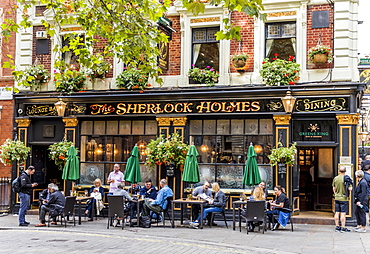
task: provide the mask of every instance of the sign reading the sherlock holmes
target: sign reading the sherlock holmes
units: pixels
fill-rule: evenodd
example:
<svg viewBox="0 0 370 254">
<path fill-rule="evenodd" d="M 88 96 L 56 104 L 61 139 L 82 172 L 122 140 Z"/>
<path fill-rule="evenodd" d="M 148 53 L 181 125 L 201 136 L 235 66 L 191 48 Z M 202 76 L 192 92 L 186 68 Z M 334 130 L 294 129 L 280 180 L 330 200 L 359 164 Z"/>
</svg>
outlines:
<svg viewBox="0 0 370 254">
<path fill-rule="evenodd" d="M 51 104 L 49 105 L 27 105 L 25 111 L 25 115 L 28 116 L 57 116 L 57 112 L 55 106 L 56 105 Z"/>
<path fill-rule="evenodd" d="M 345 98 L 333 98 L 315 99 L 311 99 L 308 98 L 304 99 L 297 99 L 295 107 L 295 111 L 298 112 L 311 112 L 330 111 L 347 111 L 348 109 L 348 100 Z"/>
<path fill-rule="evenodd" d="M 304 120 L 300 121 L 293 121 L 293 140 L 296 141 L 335 141 L 336 133 L 336 124 L 335 120 Z"/>
<path fill-rule="evenodd" d="M 109 103 L 87 104 L 85 115 L 117 115 L 140 114 L 189 114 L 226 113 L 235 113 L 258 112 L 284 112 L 284 109 L 281 100 L 249 100 L 237 101 L 206 101 L 184 102 L 170 102 L 148 103 Z"/>
</svg>

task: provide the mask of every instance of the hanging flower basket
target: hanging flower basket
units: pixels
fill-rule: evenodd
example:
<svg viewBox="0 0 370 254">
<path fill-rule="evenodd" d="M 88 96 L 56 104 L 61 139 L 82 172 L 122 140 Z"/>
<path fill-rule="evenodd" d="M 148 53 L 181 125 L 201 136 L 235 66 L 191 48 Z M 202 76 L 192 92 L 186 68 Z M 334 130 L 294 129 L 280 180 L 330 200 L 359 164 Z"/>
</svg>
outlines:
<svg viewBox="0 0 370 254">
<path fill-rule="evenodd" d="M 321 45 L 316 45 L 316 46 L 309 49 L 308 54 L 308 58 L 310 61 L 311 62 L 317 65 L 319 65 L 331 62 L 333 58 L 332 57 L 332 51 L 330 47 L 329 46 Z"/>
<path fill-rule="evenodd" d="M 234 67 L 239 70 L 243 69 L 246 65 L 247 61 L 249 57 L 247 54 L 236 54 L 238 55 L 233 55 L 231 58 L 231 60 L 233 64 Z"/>
<path fill-rule="evenodd" d="M 74 143 L 69 141 L 61 141 L 61 142 L 50 145 L 48 149 L 50 152 L 48 156 L 49 156 L 49 159 L 54 160 L 56 166 L 57 165 L 59 169 L 59 170 L 63 170 L 64 165 L 67 160 L 68 156 L 67 157 L 67 152 L 71 146 L 74 146 Z M 78 150 L 76 147 L 76 151 L 78 154 Z"/>
<path fill-rule="evenodd" d="M 312 62 L 316 64 L 322 64 L 326 63 L 328 59 L 327 56 L 328 55 L 322 54 L 316 54 L 313 58 Z"/>
<path fill-rule="evenodd" d="M 16 141 L 9 139 L 7 139 L 4 143 L 4 144 L 0 146 L 0 159 L 3 164 L 7 166 L 11 166 L 13 162 L 17 161 L 20 162 L 24 162 L 27 158 L 31 149 L 30 148 L 25 146 L 25 144 L 21 141 Z"/>
</svg>

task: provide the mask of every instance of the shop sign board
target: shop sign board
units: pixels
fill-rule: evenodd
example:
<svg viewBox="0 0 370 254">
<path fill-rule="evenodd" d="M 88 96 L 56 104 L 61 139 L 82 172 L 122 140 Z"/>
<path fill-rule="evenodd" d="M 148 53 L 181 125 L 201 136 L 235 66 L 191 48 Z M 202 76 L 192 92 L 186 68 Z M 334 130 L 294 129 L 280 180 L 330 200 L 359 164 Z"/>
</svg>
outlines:
<svg viewBox="0 0 370 254">
<path fill-rule="evenodd" d="M 336 133 L 336 120 L 294 120 L 293 123 L 293 140 L 296 141 L 335 141 Z"/>
</svg>

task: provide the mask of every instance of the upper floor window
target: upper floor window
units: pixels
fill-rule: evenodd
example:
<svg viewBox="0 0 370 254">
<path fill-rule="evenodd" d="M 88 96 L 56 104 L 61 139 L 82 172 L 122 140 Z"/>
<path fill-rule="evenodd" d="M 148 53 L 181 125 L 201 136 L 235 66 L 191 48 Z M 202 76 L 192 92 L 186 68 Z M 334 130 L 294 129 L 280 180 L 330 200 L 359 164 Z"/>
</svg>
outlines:
<svg viewBox="0 0 370 254">
<path fill-rule="evenodd" d="M 219 27 L 213 27 L 211 28 L 199 28 L 193 29 L 192 38 L 192 63 L 194 67 L 203 68 L 209 66 L 219 72 L 219 41 L 216 40 L 215 34 L 219 31 Z"/>
<path fill-rule="evenodd" d="M 287 22 L 283 23 L 272 23 L 266 24 L 266 57 L 271 60 L 275 57 L 274 54 L 279 54 L 279 58 L 288 60 L 289 56 L 296 56 L 296 24 L 293 22 Z"/>
</svg>

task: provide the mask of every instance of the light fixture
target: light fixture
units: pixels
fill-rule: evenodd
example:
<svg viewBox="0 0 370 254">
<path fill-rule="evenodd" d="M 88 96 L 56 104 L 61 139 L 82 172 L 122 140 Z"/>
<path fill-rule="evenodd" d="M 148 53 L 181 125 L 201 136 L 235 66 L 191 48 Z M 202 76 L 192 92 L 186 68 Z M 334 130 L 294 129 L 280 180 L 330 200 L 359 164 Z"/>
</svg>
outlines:
<svg viewBox="0 0 370 254">
<path fill-rule="evenodd" d="M 208 151 L 208 146 L 206 145 L 202 145 L 200 148 L 201 151 L 205 153 L 206 152 Z"/>
<path fill-rule="evenodd" d="M 256 154 L 260 154 L 261 153 L 263 149 L 261 145 L 256 145 L 255 144 L 254 149 L 256 153 Z"/>
<path fill-rule="evenodd" d="M 286 94 L 286 96 L 282 98 L 281 99 L 286 113 L 292 113 L 293 109 L 296 99 L 296 98 L 292 96 L 290 91 L 287 91 Z"/>
<path fill-rule="evenodd" d="M 64 115 L 67 103 L 63 102 L 62 98 L 59 98 L 59 101 L 58 101 L 54 104 L 57 111 L 58 116 L 63 117 L 64 117 Z"/>
</svg>

